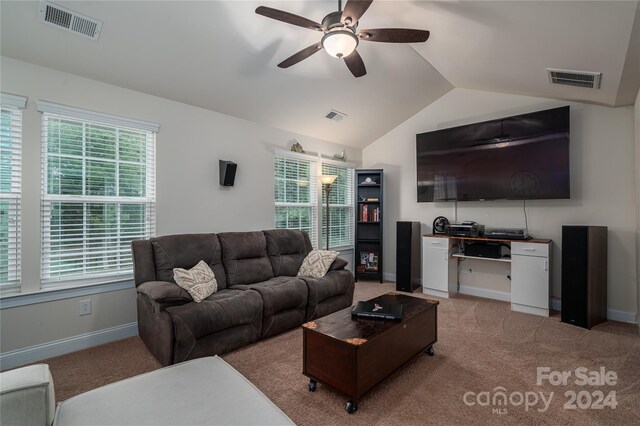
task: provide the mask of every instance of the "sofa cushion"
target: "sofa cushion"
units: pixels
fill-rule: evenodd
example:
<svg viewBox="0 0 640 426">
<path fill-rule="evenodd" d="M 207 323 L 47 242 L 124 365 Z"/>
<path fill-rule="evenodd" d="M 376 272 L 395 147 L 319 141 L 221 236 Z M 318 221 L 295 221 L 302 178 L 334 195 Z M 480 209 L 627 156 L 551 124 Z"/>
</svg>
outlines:
<svg viewBox="0 0 640 426">
<path fill-rule="evenodd" d="M 150 281 L 142 284 L 137 287 L 137 292 L 143 294 L 144 294 L 153 300 L 158 303 L 187 303 L 192 301 L 192 298 L 187 291 L 179 286 L 175 283 L 163 281 Z"/>
<path fill-rule="evenodd" d="M 197 304 L 217 291 L 217 282 L 212 270 L 202 259 L 196 266 L 188 270 L 181 268 L 174 268 L 174 278 L 177 284 L 188 292 Z"/>
<path fill-rule="evenodd" d="M 297 275 L 299 277 L 305 277 L 320 278 L 324 277 L 339 253 L 337 251 L 321 250 L 312 250 L 304 260 Z"/>
<path fill-rule="evenodd" d="M 220 233 L 218 236 L 222 249 L 222 258 L 226 272 L 227 284 L 228 287 L 241 284 L 250 284 L 265 281 L 275 276 L 268 256 L 266 238 L 263 232 L 258 231 L 256 232 L 238 232 Z"/>
<path fill-rule="evenodd" d="M 274 404 L 242 375 L 219 357 L 207 357 L 143 374 L 101 387 L 70 398 L 61 403 L 56 414 L 55 426 L 70 425 L 187 425 L 292 425 L 291 420 Z"/>
<path fill-rule="evenodd" d="M 266 237 L 268 253 L 273 270 L 275 276 L 296 276 L 304 259 L 312 249 L 312 246 L 309 237 L 306 232 L 297 230 L 281 229 L 263 231 Z"/>
<path fill-rule="evenodd" d="M 320 278 L 300 277 L 307 284 L 308 290 L 308 298 L 306 319 L 310 320 L 344 308 L 351 305 L 355 286 L 353 274 L 347 269 L 329 271 L 324 277 Z M 319 307 L 323 302 L 331 300 L 335 298 L 337 305 L 332 307 L 326 307 L 320 312 Z"/>
<path fill-rule="evenodd" d="M 188 234 L 164 236 L 151 239 L 153 247 L 156 269 L 156 273 L 158 281 L 169 281 L 175 283 L 173 275 L 173 269 L 177 268 L 190 269 L 202 260 L 206 262 L 214 273 L 218 284 L 218 289 L 223 289 L 227 287 L 224 268 L 222 264 L 220 244 L 216 235 L 212 233 L 210 234 Z"/>
<path fill-rule="evenodd" d="M 305 318 L 308 295 L 308 290 L 306 284 L 300 278 L 281 276 L 275 277 L 263 282 L 246 285 L 240 285 L 232 287 L 232 289 L 248 290 L 252 290 L 260 295 L 263 301 L 262 337 L 264 337 L 275 334 L 302 324 Z M 274 317 L 286 311 L 297 311 L 297 313 L 293 312 L 288 316 L 288 321 L 276 323 Z"/>
<path fill-rule="evenodd" d="M 263 305 L 260 295 L 255 292 L 225 289 L 213 294 L 206 299 L 199 303 L 192 302 L 184 305 L 166 308 L 166 312 L 170 315 L 174 325 L 175 337 L 175 343 L 174 362 L 179 362 L 189 358 L 189 354 L 195 346 L 197 340 L 207 335 L 241 325 L 249 325 L 253 328 L 255 337 L 252 341 L 257 340 L 261 334 L 262 311 Z M 246 344 L 251 342 L 240 342 Z M 243 346 L 240 344 L 235 347 Z"/>
<path fill-rule="evenodd" d="M 50 425 L 54 419 L 55 401 L 54 383 L 47 364 L 36 364 L 0 373 L 0 418 L 3 425 Z"/>
</svg>

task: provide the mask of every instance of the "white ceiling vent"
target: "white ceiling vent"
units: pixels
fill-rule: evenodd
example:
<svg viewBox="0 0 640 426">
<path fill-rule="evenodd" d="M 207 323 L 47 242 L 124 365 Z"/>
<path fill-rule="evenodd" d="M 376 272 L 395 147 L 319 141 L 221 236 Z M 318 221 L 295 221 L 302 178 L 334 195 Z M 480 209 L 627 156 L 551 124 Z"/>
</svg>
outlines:
<svg viewBox="0 0 640 426">
<path fill-rule="evenodd" d="M 556 84 L 574 86 L 595 89 L 599 89 L 600 87 L 601 73 L 595 72 L 579 71 L 556 69 L 546 68 L 550 84 Z"/>
<path fill-rule="evenodd" d="M 57 5 L 47 1 L 40 1 L 40 21 L 56 27 L 94 40 L 98 40 L 102 25 L 101 21 L 79 14 L 69 9 Z"/>
<path fill-rule="evenodd" d="M 347 117 L 347 115 L 341 112 L 332 109 L 330 112 L 325 115 L 325 118 L 329 119 L 333 121 L 337 122 L 341 121 Z"/>
</svg>

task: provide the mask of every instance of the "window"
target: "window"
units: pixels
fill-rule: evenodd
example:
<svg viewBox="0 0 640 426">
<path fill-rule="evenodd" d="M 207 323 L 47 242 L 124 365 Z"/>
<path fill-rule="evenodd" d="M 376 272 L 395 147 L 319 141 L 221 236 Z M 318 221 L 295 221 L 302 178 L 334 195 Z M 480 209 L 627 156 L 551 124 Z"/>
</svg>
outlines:
<svg viewBox="0 0 640 426">
<path fill-rule="evenodd" d="M 0 100 L 0 289 L 3 291 L 19 289 L 21 276 L 21 236 L 20 229 L 21 213 L 21 152 L 22 110 L 26 107 L 26 98 L 2 93 Z"/>
<path fill-rule="evenodd" d="M 329 196 L 330 215 L 329 220 L 329 247 L 337 247 L 353 245 L 354 239 L 354 223 L 355 219 L 354 202 L 354 169 L 350 167 L 322 161 L 322 175 L 336 175 L 337 177 L 331 188 Z M 322 242 L 321 247 L 326 247 L 326 191 L 322 190 Z"/>
<path fill-rule="evenodd" d="M 303 230 L 307 232 L 314 247 L 318 244 L 317 224 L 318 207 L 317 196 L 317 170 L 316 163 L 300 156 L 284 155 L 276 155 L 275 162 L 275 228 L 282 228 Z"/>
<path fill-rule="evenodd" d="M 320 189 L 319 174 L 330 174 L 338 176 L 332 187 L 330 195 L 330 248 L 353 245 L 355 213 L 354 208 L 354 170 L 353 165 L 306 155 L 277 150 L 275 158 L 275 228 L 304 229 L 309 235 L 314 248 L 326 248 L 326 227 L 325 214 L 326 204 L 325 191 Z"/>
<path fill-rule="evenodd" d="M 132 269 L 131 240 L 150 238 L 155 233 L 155 137 L 156 125 L 91 112 L 39 101 L 38 107 L 43 112 L 42 155 L 42 260 L 41 275 L 43 287 L 73 280 L 78 284 L 130 278 Z"/>
</svg>

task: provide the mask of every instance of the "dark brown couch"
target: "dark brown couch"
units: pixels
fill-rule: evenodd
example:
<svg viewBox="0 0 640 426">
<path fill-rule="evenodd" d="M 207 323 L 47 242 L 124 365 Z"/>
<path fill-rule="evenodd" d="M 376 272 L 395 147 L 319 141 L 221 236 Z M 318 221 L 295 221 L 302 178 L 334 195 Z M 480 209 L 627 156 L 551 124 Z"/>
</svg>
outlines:
<svg viewBox="0 0 640 426">
<path fill-rule="evenodd" d="M 353 274 L 345 268 L 347 261 L 336 259 L 325 277 L 317 279 L 296 276 L 303 261 L 312 248 L 307 233 L 291 230 L 267 230 L 269 231 L 173 235 L 132 242 L 135 284 L 137 288 L 138 326 L 140 336 L 154 356 L 164 365 L 227 352 L 300 325 L 305 322 L 350 306 L 353 300 L 354 284 Z M 216 276 L 218 291 L 200 303 L 195 303 L 187 292 L 175 283 L 172 270 L 176 267 L 188 269 L 196 265 L 201 259 L 207 262 Z"/>
</svg>

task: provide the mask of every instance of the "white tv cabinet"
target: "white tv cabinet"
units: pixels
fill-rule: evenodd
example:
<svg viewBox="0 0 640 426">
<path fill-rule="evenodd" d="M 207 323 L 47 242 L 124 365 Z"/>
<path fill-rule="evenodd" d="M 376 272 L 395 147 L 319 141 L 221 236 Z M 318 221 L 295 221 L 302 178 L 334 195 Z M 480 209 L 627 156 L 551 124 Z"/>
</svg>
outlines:
<svg viewBox="0 0 640 426">
<path fill-rule="evenodd" d="M 485 261 L 506 262 L 511 264 L 511 290 L 510 294 L 511 310 L 545 316 L 549 316 L 549 300 L 551 277 L 551 240 L 501 240 L 480 238 L 458 237 L 434 235 L 423 235 L 422 267 L 423 293 L 446 298 L 451 297 L 458 293 L 458 258 L 480 259 Z M 511 257 L 498 259 L 467 256 L 461 253 L 460 246 L 464 240 L 487 241 L 505 243 L 511 247 Z"/>
</svg>

